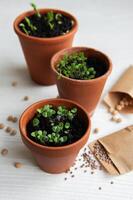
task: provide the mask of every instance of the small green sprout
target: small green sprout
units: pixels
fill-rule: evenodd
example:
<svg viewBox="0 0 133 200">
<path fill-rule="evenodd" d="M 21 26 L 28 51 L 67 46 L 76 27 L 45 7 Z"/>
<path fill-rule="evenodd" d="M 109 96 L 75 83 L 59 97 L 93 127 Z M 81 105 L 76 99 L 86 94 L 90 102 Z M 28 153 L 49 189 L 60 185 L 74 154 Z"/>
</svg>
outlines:
<svg viewBox="0 0 133 200">
<path fill-rule="evenodd" d="M 69 140 L 72 137 L 68 134 L 71 134 L 73 124 L 72 121 L 75 116 L 77 113 L 77 108 L 75 107 L 69 109 L 66 107 L 62 105 L 61 105 L 57 107 L 53 107 L 53 105 L 48 104 L 38 109 L 36 114 L 32 121 L 33 130 L 34 130 L 36 131 L 31 132 L 31 136 L 36 139 L 39 143 L 45 144 L 56 145 L 61 145 Z M 42 120 L 44 117 L 44 125 L 45 123 L 47 124 L 43 126 L 43 130 L 41 130 L 42 128 Z M 39 130 L 35 130 L 36 129 L 35 128 L 39 129 Z"/>
<path fill-rule="evenodd" d="M 36 5 L 33 3 L 29 4 L 32 6 L 35 12 L 37 17 L 41 18 L 41 15 L 38 10 Z"/>
<path fill-rule="evenodd" d="M 48 24 L 51 30 L 55 29 L 54 28 L 54 14 L 51 10 L 50 12 L 48 12 L 46 16 Z"/>
<path fill-rule="evenodd" d="M 27 24 L 33 33 L 34 32 L 37 30 L 36 26 L 33 25 L 28 17 L 25 17 L 25 20 Z"/>
<path fill-rule="evenodd" d="M 30 32 L 27 30 L 26 29 L 25 25 L 22 23 L 19 24 L 19 25 L 22 29 L 26 35 L 29 35 Z"/>
<path fill-rule="evenodd" d="M 37 111 L 40 115 L 41 113 L 43 117 L 48 118 L 52 116 L 57 112 L 54 110 L 52 105 L 45 105 L 43 108 L 37 109 Z"/>
<path fill-rule="evenodd" d="M 45 131 L 39 130 L 34 132 L 33 133 L 32 131 L 31 136 L 37 139 L 42 143 L 46 143 L 44 142 L 47 141 L 47 135 L 46 137 L 47 131 L 43 130 Z"/>
<path fill-rule="evenodd" d="M 33 126 L 38 126 L 40 122 L 38 118 L 34 118 L 33 121 Z"/>
<path fill-rule="evenodd" d="M 57 71 L 59 72 L 59 76 L 61 74 L 67 77 L 75 79 L 83 80 L 87 80 L 95 78 L 96 74 L 94 67 L 89 67 L 87 64 L 87 58 L 84 54 L 83 52 L 77 52 L 79 53 L 74 53 L 70 55 L 64 55 L 63 59 L 61 59 L 57 66 Z"/>
<path fill-rule="evenodd" d="M 65 129 L 69 129 L 70 128 L 70 124 L 71 123 L 67 122 L 65 124 Z"/>
</svg>

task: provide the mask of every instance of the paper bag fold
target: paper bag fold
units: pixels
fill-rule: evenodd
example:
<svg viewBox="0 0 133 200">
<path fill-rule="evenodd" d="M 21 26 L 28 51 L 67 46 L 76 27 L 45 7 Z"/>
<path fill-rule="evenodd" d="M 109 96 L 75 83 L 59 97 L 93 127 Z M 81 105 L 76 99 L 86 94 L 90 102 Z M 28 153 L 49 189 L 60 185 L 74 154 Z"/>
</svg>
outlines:
<svg viewBox="0 0 133 200">
<path fill-rule="evenodd" d="M 132 170 L 133 170 L 133 126 L 130 126 L 104 137 L 97 140 L 88 145 L 93 153 L 94 153 L 94 146 L 96 142 L 99 142 L 105 150 L 107 154 L 111 160 L 111 163 L 107 163 L 104 161 L 100 159 L 98 155 L 95 155 L 97 158 L 108 172 L 113 175 L 123 174 Z"/>
<path fill-rule="evenodd" d="M 123 96 L 125 97 L 125 96 L 129 99 L 133 99 L 133 66 L 130 66 L 126 71 L 120 78 L 116 83 L 111 89 L 109 93 L 105 96 L 104 101 L 109 107 L 115 108 L 115 107 L 120 101 Z M 121 112 L 133 113 L 133 106 L 128 106 L 121 110 Z"/>
</svg>

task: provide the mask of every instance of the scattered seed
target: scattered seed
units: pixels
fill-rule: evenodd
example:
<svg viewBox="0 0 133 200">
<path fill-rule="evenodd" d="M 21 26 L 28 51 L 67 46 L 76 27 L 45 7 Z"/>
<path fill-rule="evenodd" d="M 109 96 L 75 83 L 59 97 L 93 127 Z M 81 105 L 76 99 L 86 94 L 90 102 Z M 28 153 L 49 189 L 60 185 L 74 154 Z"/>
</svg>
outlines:
<svg viewBox="0 0 133 200">
<path fill-rule="evenodd" d="M 13 117 L 14 116 L 10 115 L 7 117 L 7 121 L 12 121 Z"/>
<path fill-rule="evenodd" d="M 3 129 L 5 127 L 3 123 L 0 123 L 0 129 Z"/>
<path fill-rule="evenodd" d="M 74 178 L 76 176 L 73 175 L 70 177 Z"/>
<path fill-rule="evenodd" d="M 10 84 L 14 87 L 17 86 L 17 81 L 14 81 Z"/>
<path fill-rule="evenodd" d="M 8 134 L 9 133 L 12 131 L 12 128 L 8 126 L 8 128 L 7 126 L 5 130 Z"/>
<path fill-rule="evenodd" d="M 14 165 L 16 168 L 21 168 L 22 167 L 22 163 L 18 162 L 15 162 Z"/>
<path fill-rule="evenodd" d="M 116 108 L 119 112 L 120 111 L 122 110 L 122 106 L 121 105 L 117 105 Z"/>
<path fill-rule="evenodd" d="M 112 115 L 117 115 L 118 113 L 117 109 L 116 111 L 115 109 L 112 113 Z"/>
<path fill-rule="evenodd" d="M 115 110 L 114 109 L 110 107 L 108 111 L 110 113 L 111 113 Z"/>
<path fill-rule="evenodd" d="M 118 123 L 122 122 L 122 119 L 121 118 L 117 118 L 116 122 Z"/>
<path fill-rule="evenodd" d="M 110 184 L 114 184 L 113 180 L 112 182 L 111 180 Z"/>
<path fill-rule="evenodd" d="M 70 175 L 71 174 L 74 172 L 70 171 Z"/>
<path fill-rule="evenodd" d="M 29 98 L 30 97 L 26 96 L 22 99 L 25 101 L 29 100 Z"/>
<path fill-rule="evenodd" d="M 91 174 L 94 174 L 93 170 L 92 172 L 91 170 Z"/>
<path fill-rule="evenodd" d="M 97 189 L 101 190 L 103 188 L 100 187 Z"/>
<path fill-rule="evenodd" d="M 84 173 L 88 172 L 86 171 L 88 170 L 84 170 Z"/>
<path fill-rule="evenodd" d="M 67 177 L 65 177 L 64 179 L 66 182 L 67 178 Z"/>
<path fill-rule="evenodd" d="M 8 149 L 2 149 L 1 151 L 1 155 L 6 156 L 8 153 Z"/>
<path fill-rule="evenodd" d="M 15 129 L 13 129 L 10 134 L 12 136 L 16 135 L 17 134 L 17 130 Z"/>
<path fill-rule="evenodd" d="M 12 122 L 16 123 L 18 120 L 18 118 L 17 117 L 13 117 Z"/>
<path fill-rule="evenodd" d="M 95 128 L 93 131 L 93 133 L 98 133 L 99 132 L 99 128 Z"/>
</svg>

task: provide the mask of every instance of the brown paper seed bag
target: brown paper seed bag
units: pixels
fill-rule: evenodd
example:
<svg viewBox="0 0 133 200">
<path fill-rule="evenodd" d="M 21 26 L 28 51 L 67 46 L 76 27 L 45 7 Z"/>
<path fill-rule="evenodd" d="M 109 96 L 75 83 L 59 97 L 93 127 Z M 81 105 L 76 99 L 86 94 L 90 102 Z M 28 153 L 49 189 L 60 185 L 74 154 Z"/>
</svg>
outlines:
<svg viewBox="0 0 133 200">
<path fill-rule="evenodd" d="M 89 146 L 92 152 L 104 167 L 110 174 L 115 175 L 123 174 L 132 170 L 133 170 L 133 125 L 128 127 L 127 127 L 109 135 L 101 138 L 89 144 Z M 96 143 L 100 143 L 100 144 L 109 158 L 110 160 L 110 162 L 108 162 L 104 160 L 101 159 L 97 152 L 95 152 L 95 148 L 94 148 Z"/>
<path fill-rule="evenodd" d="M 120 78 L 116 83 L 111 89 L 109 93 L 105 96 L 104 101 L 109 107 L 113 108 L 117 107 L 116 106 L 120 101 L 123 97 L 127 97 L 128 100 L 133 100 L 133 66 L 130 66 L 126 71 Z M 133 105 L 129 105 L 131 106 L 128 106 L 122 109 L 120 112 L 131 113 L 133 113 Z"/>
</svg>

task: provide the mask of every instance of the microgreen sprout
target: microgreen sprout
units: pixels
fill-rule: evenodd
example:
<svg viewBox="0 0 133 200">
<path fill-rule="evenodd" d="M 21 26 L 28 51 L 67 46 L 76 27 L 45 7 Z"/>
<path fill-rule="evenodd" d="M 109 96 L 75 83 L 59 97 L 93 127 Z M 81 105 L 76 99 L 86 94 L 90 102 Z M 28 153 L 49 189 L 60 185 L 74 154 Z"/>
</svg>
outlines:
<svg viewBox="0 0 133 200">
<path fill-rule="evenodd" d="M 33 3 L 29 4 L 32 6 L 36 14 L 36 16 L 40 18 L 41 16 L 41 15 L 38 10 L 36 5 Z"/>
<path fill-rule="evenodd" d="M 25 20 L 27 24 L 33 33 L 34 32 L 37 30 L 36 26 L 33 25 L 28 17 L 25 17 Z"/>
<path fill-rule="evenodd" d="M 54 28 L 54 13 L 51 11 L 47 13 L 47 18 L 46 16 L 48 24 L 51 30 L 55 29 Z"/>
<path fill-rule="evenodd" d="M 20 22 L 19 27 L 21 27 L 21 28 L 27 36 L 28 35 L 29 35 L 30 32 L 28 31 L 23 23 L 21 23 Z"/>
<path fill-rule="evenodd" d="M 67 77 L 75 79 L 83 80 L 87 80 L 95 78 L 96 72 L 94 68 L 95 67 L 89 67 L 87 64 L 87 58 L 84 54 L 83 52 L 77 52 L 79 53 L 74 53 L 70 55 L 64 55 L 64 56 L 60 61 L 57 66 L 57 72 L 58 70 L 60 77 L 61 75 L 61 74 Z"/>
<path fill-rule="evenodd" d="M 55 114 L 56 112 L 53 108 L 53 106 L 51 105 L 45 105 L 45 106 L 37 110 L 38 113 L 41 114 L 43 115 L 41 116 L 48 118 Z"/>
<path fill-rule="evenodd" d="M 32 120 L 33 131 L 30 133 L 31 137 L 35 139 L 37 141 L 42 144 L 50 144 L 59 145 L 63 144 L 68 141 L 69 137 L 72 138 L 69 135 L 72 129 L 72 121 L 76 115 L 77 113 L 77 108 L 75 107 L 69 109 L 62 105 L 57 107 L 55 107 L 52 105 L 47 104 L 47 105 L 44 106 L 38 109 L 37 108 L 37 112 L 35 116 Z M 44 121 L 44 124 L 43 128 L 42 127 L 42 121 Z M 48 121 L 48 125 L 49 126 L 45 125 Z"/>
</svg>

